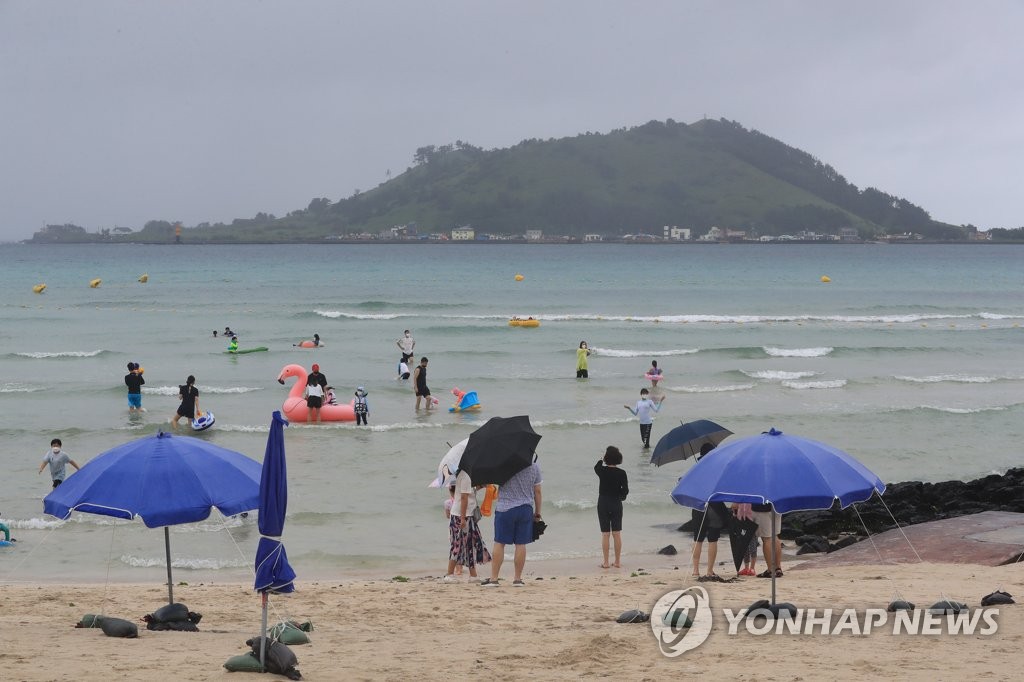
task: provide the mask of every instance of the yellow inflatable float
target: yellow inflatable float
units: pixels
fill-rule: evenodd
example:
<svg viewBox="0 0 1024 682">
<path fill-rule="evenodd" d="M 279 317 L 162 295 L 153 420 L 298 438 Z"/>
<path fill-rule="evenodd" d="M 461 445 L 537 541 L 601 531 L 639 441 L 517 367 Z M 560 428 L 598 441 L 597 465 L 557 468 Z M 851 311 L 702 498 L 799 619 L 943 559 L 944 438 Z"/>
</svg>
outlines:
<svg viewBox="0 0 1024 682">
<path fill-rule="evenodd" d="M 509 326 L 533 328 L 540 326 L 540 321 L 530 317 L 525 319 L 514 317 L 508 321 Z"/>
<path fill-rule="evenodd" d="M 100 278 L 92 279 L 89 283 L 90 288 L 98 288 L 100 285 L 102 281 Z"/>
<path fill-rule="evenodd" d="M 821 275 L 820 281 L 823 283 L 827 283 L 831 282 L 831 278 L 827 275 L 823 275 L 822 277 Z"/>
<path fill-rule="evenodd" d="M 519 281 L 523 281 L 525 277 L 521 274 L 517 274 L 514 276 L 514 280 L 518 282 Z"/>
<path fill-rule="evenodd" d="M 32 287 L 33 292 L 39 294 L 43 293 L 47 286 L 45 283 L 40 283 Z"/>
<path fill-rule="evenodd" d="M 147 274 L 143 274 L 138 278 L 138 282 L 142 283 L 146 283 L 149 279 L 149 275 Z"/>
</svg>

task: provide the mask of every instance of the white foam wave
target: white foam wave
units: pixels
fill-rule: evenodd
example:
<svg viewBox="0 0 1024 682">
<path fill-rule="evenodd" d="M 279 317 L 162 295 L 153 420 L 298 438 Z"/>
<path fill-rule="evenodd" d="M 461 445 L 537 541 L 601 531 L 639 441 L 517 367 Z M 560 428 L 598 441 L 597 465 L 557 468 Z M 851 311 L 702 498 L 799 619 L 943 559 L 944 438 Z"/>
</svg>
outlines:
<svg viewBox="0 0 1024 682">
<path fill-rule="evenodd" d="M 595 426 L 601 426 L 615 424 L 628 423 L 635 420 L 629 417 L 623 418 L 602 418 L 578 420 L 571 420 L 561 419 L 531 422 L 534 427 Z"/>
<path fill-rule="evenodd" d="M 812 377 L 820 374 L 820 372 L 810 371 L 789 371 L 769 370 L 751 371 L 741 370 L 742 373 L 752 378 L 768 380 L 793 380 Z"/>
<path fill-rule="evenodd" d="M 1001 377 L 976 376 L 956 374 L 942 374 L 919 377 L 900 375 L 893 376 L 896 380 L 914 383 L 938 383 L 945 382 L 968 383 L 991 383 L 999 380 Z"/>
<path fill-rule="evenodd" d="M 844 379 L 836 379 L 834 380 L 812 381 L 803 382 L 797 381 L 783 381 L 782 385 L 788 388 L 799 390 L 812 389 L 826 389 L 843 388 L 848 382 Z"/>
<path fill-rule="evenodd" d="M 216 429 L 220 431 L 248 433 L 264 433 L 269 431 L 269 425 L 252 425 L 230 424 L 222 424 L 218 421 Z"/>
<path fill-rule="evenodd" d="M 970 408 L 947 407 L 928 405 L 923 405 L 918 409 L 931 410 L 945 413 L 956 414 L 972 414 L 993 411 L 1004 411 L 1009 408 L 1005 406 L 994 406 Z"/>
<path fill-rule="evenodd" d="M 241 559 L 181 558 L 172 558 L 172 568 L 198 570 L 216 570 L 247 567 L 252 563 Z M 118 559 L 123 563 L 133 567 L 166 567 L 166 558 L 148 558 L 124 554 Z"/>
<path fill-rule="evenodd" d="M 625 349 L 612 349 L 606 348 L 594 347 L 590 349 L 593 354 L 601 356 L 626 358 L 643 357 L 661 357 L 686 355 L 698 353 L 700 349 L 680 349 L 653 351 L 649 351 Z"/>
<path fill-rule="evenodd" d="M 390 320 L 402 317 L 412 317 L 408 314 L 386 313 L 350 313 L 338 311 L 327 311 L 315 310 L 314 313 L 325 318 L 336 319 L 340 318 L 353 319 L 376 320 Z"/>
<path fill-rule="evenodd" d="M 686 393 L 715 393 L 720 392 L 743 391 L 755 389 L 757 385 L 752 384 L 719 385 L 721 386 L 689 386 L 667 387 L 667 391 Z"/>
<path fill-rule="evenodd" d="M 71 357 L 94 357 L 104 353 L 103 349 L 92 351 L 77 351 L 55 352 L 19 352 L 14 355 L 36 359 Z"/>
<path fill-rule="evenodd" d="M 983 312 L 979 314 L 980 318 L 984 319 L 993 320 L 1016 319 L 1020 319 L 1024 318 L 1024 316 Z"/>
<path fill-rule="evenodd" d="M 262 387 L 225 387 L 197 386 L 201 393 L 210 394 L 242 394 L 264 390 Z M 154 395 L 177 396 L 179 393 L 179 386 L 156 386 L 142 388 L 143 393 Z"/>
<path fill-rule="evenodd" d="M 764 352 L 769 356 L 778 357 L 822 357 L 831 353 L 835 349 L 832 347 L 823 347 L 797 348 L 789 349 L 773 347 L 763 347 Z"/>
<path fill-rule="evenodd" d="M 579 500 L 561 499 L 553 502 L 554 507 L 558 509 L 579 510 L 588 510 L 596 507 L 596 503 L 590 500 L 579 499 Z"/>
<path fill-rule="evenodd" d="M 0 393 L 31 393 L 46 390 L 45 388 L 32 386 L 26 384 L 16 383 L 2 383 L 0 386 Z"/>
</svg>

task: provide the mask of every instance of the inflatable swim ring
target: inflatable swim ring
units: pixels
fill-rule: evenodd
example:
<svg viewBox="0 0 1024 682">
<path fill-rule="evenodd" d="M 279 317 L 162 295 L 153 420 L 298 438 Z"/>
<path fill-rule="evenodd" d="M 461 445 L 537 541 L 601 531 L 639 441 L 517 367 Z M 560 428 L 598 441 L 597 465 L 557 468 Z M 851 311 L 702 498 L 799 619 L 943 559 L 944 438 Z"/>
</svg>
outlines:
<svg viewBox="0 0 1024 682">
<path fill-rule="evenodd" d="M 214 425 L 215 421 L 215 416 L 210 410 L 205 412 L 201 412 L 191 423 L 192 429 L 196 431 L 202 431 L 207 429 Z"/>
<path fill-rule="evenodd" d="M 665 377 L 664 373 L 658 374 L 656 375 L 649 372 L 645 373 L 644 377 L 649 380 L 656 383 L 656 382 L 661 380 Z"/>
<path fill-rule="evenodd" d="M 305 340 L 297 344 L 297 347 L 306 348 L 314 348 L 323 347 L 326 345 L 322 342 L 318 345 L 311 340 Z"/>
<path fill-rule="evenodd" d="M 147 283 L 149 278 L 149 274 L 143 274 L 138 278 L 138 282 L 143 283 Z"/>
<path fill-rule="evenodd" d="M 528 319 L 512 318 L 509 321 L 509 326 L 518 327 L 534 328 L 540 326 L 540 321 L 532 318 Z"/>
<path fill-rule="evenodd" d="M 44 282 L 31 287 L 33 292 L 39 294 L 45 290 L 47 286 Z"/>
<path fill-rule="evenodd" d="M 92 279 L 89 283 L 90 288 L 98 288 L 100 285 L 102 281 L 100 278 Z"/>
<path fill-rule="evenodd" d="M 292 386 L 288 396 L 282 406 L 282 412 L 287 419 L 305 424 L 309 411 L 303 394 L 308 374 L 304 367 L 295 364 L 291 364 L 284 367 L 279 374 L 278 383 L 284 384 L 286 378 L 295 377 L 296 381 Z M 354 400 L 346 404 L 331 405 L 327 403 L 320 408 L 320 418 L 322 422 L 355 421 Z"/>
</svg>

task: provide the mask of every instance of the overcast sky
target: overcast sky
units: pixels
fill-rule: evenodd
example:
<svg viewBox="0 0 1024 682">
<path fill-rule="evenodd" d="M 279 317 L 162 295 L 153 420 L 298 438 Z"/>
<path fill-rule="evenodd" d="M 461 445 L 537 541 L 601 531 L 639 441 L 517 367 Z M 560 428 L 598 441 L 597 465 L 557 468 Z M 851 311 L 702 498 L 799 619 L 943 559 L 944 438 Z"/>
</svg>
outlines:
<svg viewBox="0 0 1024 682">
<path fill-rule="evenodd" d="M 795 146 L 829 163 L 859 188 L 873 186 L 921 205 L 938 220 L 987 228 L 1024 226 L 1020 189 L 1024 151 L 1024 3 L 1012 0 L 862 0 L 858 2 L 682 0 L 630 2 L 571 0 L 217 1 L 0 0 L 0 240 L 24 239 L 48 223 L 73 222 L 91 230 L 115 226 L 141 227 L 149 219 L 181 220 L 188 225 L 304 208 L 312 197 L 338 199 L 374 186 L 409 167 L 416 147 L 460 139 L 488 149 L 512 145 L 525 138 L 559 137 L 638 125 L 653 119 L 692 122 L 704 116 L 731 119 Z"/>
</svg>

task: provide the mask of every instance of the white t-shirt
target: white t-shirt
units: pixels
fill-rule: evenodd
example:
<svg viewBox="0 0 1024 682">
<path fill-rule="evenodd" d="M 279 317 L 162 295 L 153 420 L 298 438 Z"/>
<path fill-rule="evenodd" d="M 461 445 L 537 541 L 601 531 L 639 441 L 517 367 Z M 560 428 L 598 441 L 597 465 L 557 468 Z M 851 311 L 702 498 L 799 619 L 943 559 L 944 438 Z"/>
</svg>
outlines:
<svg viewBox="0 0 1024 682">
<path fill-rule="evenodd" d="M 305 397 L 324 397 L 323 387 L 318 384 L 307 384 L 305 391 Z"/>
<path fill-rule="evenodd" d="M 457 516 L 461 515 L 462 493 L 469 493 L 466 511 L 466 517 L 472 517 L 477 505 L 476 493 L 473 488 L 471 480 L 468 474 L 461 470 L 456 477 L 456 493 L 451 512 L 453 516 Z"/>
</svg>

